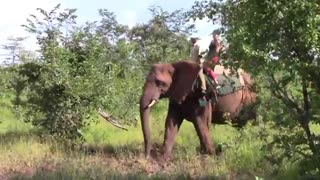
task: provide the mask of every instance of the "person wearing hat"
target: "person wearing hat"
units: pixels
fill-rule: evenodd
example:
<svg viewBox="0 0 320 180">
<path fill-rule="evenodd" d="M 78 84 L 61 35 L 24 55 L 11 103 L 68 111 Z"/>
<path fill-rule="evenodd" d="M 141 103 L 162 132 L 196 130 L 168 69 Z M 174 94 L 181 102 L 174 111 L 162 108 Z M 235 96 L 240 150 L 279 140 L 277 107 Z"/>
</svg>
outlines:
<svg viewBox="0 0 320 180">
<path fill-rule="evenodd" d="M 214 30 L 210 35 L 210 36 L 202 38 L 197 37 L 195 38 L 191 38 L 192 47 L 191 54 L 191 59 L 199 64 L 200 64 L 201 69 L 199 73 L 199 76 L 201 80 L 201 87 L 203 95 L 205 95 L 206 91 L 206 84 L 205 77 L 203 71 L 204 66 L 204 62 L 208 62 L 208 64 L 212 64 L 214 65 L 219 63 L 219 54 L 222 49 L 223 45 L 222 47 L 220 37 L 220 31 L 218 30 Z M 216 88 L 220 88 L 220 86 L 218 82 L 216 73 L 209 67 L 205 67 L 207 71 L 214 81 L 215 83 Z"/>
<path fill-rule="evenodd" d="M 218 74 L 224 74 L 225 76 L 229 76 L 231 73 L 231 69 L 227 68 L 220 64 L 220 57 L 228 48 L 228 44 L 224 43 L 226 42 L 222 40 L 220 34 L 221 36 L 221 31 L 219 30 L 214 30 L 212 33 L 213 39 L 214 39 L 211 45 L 215 47 L 212 48 L 215 49 L 214 53 L 212 58 L 211 58 L 214 65 L 214 72 Z M 244 72 L 243 69 L 239 68 L 237 71 L 239 78 L 240 83 L 243 87 L 245 85 L 244 80 L 242 74 Z"/>
</svg>

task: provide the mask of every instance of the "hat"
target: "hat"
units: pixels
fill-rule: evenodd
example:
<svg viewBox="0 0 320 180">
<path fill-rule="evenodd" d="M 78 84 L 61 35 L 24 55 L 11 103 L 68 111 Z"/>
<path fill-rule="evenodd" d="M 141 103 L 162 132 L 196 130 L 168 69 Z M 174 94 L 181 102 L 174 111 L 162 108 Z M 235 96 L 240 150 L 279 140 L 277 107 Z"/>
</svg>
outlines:
<svg viewBox="0 0 320 180">
<path fill-rule="evenodd" d="M 215 34 L 219 35 L 223 33 L 224 32 L 224 28 L 221 28 L 213 30 L 211 34 L 209 35 L 215 35 Z"/>
<path fill-rule="evenodd" d="M 212 35 L 216 34 L 220 35 L 221 33 L 221 31 L 219 30 L 215 30 L 211 33 Z"/>
</svg>

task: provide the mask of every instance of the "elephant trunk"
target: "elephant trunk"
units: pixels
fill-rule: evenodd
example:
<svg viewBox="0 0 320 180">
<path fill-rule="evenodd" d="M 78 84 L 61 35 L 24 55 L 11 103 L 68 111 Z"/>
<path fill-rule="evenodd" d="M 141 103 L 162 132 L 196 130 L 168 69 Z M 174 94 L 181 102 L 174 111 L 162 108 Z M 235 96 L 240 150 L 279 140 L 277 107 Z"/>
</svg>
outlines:
<svg viewBox="0 0 320 180">
<path fill-rule="evenodd" d="M 150 110 L 153 105 L 158 101 L 159 97 L 159 95 L 152 95 L 149 93 L 147 92 L 153 92 L 149 90 L 145 90 L 140 100 L 140 114 L 142 129 L 143 133 L 144 141 L 145 154 L 146 158 L 149 158 L 151 149 L 151 136 L 149 120 L 150 114 Z"/>
</svg>

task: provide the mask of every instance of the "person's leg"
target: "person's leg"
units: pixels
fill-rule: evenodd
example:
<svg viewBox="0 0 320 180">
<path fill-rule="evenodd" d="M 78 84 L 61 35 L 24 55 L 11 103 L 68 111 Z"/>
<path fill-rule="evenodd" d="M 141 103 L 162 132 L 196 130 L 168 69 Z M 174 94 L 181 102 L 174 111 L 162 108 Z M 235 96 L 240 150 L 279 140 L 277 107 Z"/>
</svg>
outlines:
<svg viewBox="0 0 320 180">
<path fill-rule="evenodd" d="M 202 96 L 199 100 L 200 107 L 201 106 L 205 106 L 207 102 L 206 98 L 205 94 L 206 96 L 206 82 L 205 75 L 203 71 L 203 64 L 204 62 L 202 58 L 199 60 L 201 69 L 200 68 L 199 75 L 201 83 L 201 90 Z"/>
<path fill-rule="evenodd" d="M 201 81 L 201 85 L 202 93 L 205 94 L 206 90 L 206 83 L 205 76 L 203 72 L 203 67 L 201 67 L 201 70 L 199 72 L 199 76 Z"/>
<path fill-rule="evenodd" d="M 217 75 L 212 69 L 208 67 L 207 70 L 214 81 L 216 85 L 216 88 L 220 88 L 219 81 L 218 83 Z"/>
<path fill-rule="evenodd" d="M 205 76 L 203 70 L 203 65 L 205 61 L 205 59 L 203 58 L 206 54 L 207 52 L 207 48 L 203 47 L 200 42 L 199 47 L 198 55 L 199 61 L 199 62 L 201 70 L 200 69 L 199 76 L 201 81 L 201 85 L 202 93 L 205 94 L 206 92 L 206 81 Z"/>
</svg>

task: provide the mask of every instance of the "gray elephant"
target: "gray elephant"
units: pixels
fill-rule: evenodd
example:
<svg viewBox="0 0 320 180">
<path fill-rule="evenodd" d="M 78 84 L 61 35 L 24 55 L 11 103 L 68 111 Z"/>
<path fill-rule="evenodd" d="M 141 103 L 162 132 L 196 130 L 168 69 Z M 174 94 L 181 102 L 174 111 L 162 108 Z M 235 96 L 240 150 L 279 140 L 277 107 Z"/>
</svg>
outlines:
<svg viewBox="0 0 320 180">
<path fill-rule="evenodd" d="M 253 109 L 250 116 L 243 119 L 240 118 L 241 113 L 246 107 L 251 106 L 257 103 L 257 95 L 252 89 L 254 83 L 249 74 L 244 73 L 243 78 L 245 82 L 245 86 L 228 94 L 221 96 L 213 89 L 212 93 L 206 94 L 207 102 L 204 106 L 199 104 L 199 98 L 201 95 L 201 91 L 196 84 L 200 68 L 198 64 L 190 61 L 179 61 L 174 63 L 170 63 L 154 64 L 147 76 L 140 101 L 140 112 L 142 128 L 144 138 L 145 152 L 145 156 L 149 159 L 152 144 L 149 121 L 150 111 L 151 107 L 158 101 L 163 98 L 169 98 L 169 106 L 165 124 L 165 132 L 163 146 L 163 154 L 165 159 L 169 158 L 178 132 L 183 120 L 187 120 L 193 123 L 200 141 L 201 152 L 209 154 L 215 153 L 209 130 L 212 123 L 217 124 L 225 123 L 227 121 L 223 118 L 222 114 L 227 112 L 230 116 L 232 124 L 241 124 L 251 118 L 255 118 L 255 113 Z"/>
</svg>

